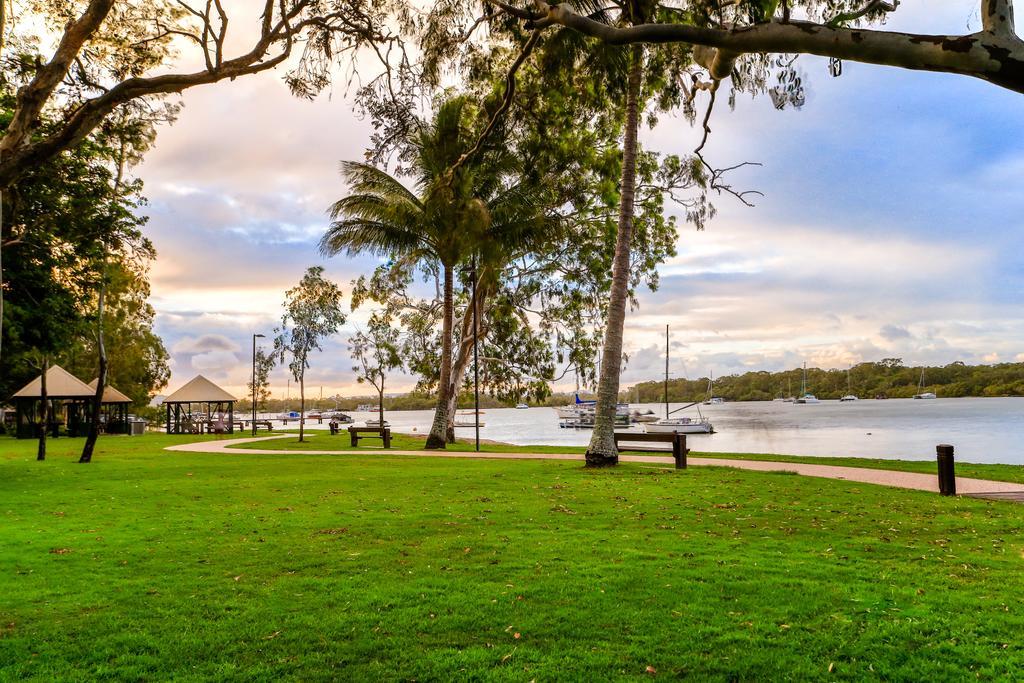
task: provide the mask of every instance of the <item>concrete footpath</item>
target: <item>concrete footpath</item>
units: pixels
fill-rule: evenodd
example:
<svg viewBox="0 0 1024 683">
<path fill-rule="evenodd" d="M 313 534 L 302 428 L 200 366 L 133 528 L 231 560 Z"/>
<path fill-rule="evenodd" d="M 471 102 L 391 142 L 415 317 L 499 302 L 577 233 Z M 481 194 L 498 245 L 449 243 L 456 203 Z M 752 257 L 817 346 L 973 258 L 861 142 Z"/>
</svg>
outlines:
<svg viewBox="0 0 1024 683">
<path fill-rule="evenodd" d="M 808 476 L 926 491 L 938 492 L 937 475 L 888 470 L 813 464 L 733 459 L 688 457 L 688 464 L 692 466 L 730 467 L 739 469 L 761 471 L 785 471 Z M 239 444 L 264 442 L 269 440 L 294 437 L 294 433 L 264 437 L 249 437 L 215 441 L 205 441 L 166 447 L 170 451 L 236 454 L 272 454 L 299 453 L 307 455 L 394 455 L 418 457 L 515 460 L 528 459 L 555 460 L 583 460 L 580 454 L 520 453 L 496 453 L 384 449 L 290 451 L 255 448 L 228 448 Z M 971 496 L 1024 502 L 1024 484 L 960 477 L 956 477 L 956 487 L 958 494 Z M 641 463 L 674 465 L 672 456 L 620 455 L 620 461 Z"/>
</svg>

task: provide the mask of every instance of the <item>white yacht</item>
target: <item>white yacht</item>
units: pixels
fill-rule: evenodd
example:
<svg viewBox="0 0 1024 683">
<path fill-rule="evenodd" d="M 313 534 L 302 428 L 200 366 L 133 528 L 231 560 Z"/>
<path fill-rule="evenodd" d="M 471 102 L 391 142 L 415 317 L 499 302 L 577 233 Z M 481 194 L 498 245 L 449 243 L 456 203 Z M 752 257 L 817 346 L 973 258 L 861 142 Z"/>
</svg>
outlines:
<svg viewBox="0 0 1024 683">
<path fill-rule="evenodd" d="M 698 418 L 682 417 L 672 417 L 661 419 L 656 422 L 644 424 L 644 429 L 646 433 L 674 433 L 676 432 L 686 434 L 710 434 L 714 432 L 713 426 L 709 419 L 702 416 Z"/>
<path fill-rule="evenodd" d="M 530 405 L 523 403 L 518 403 L 515 407 L 515 409 L 529 409 Z"/>
<path fill-rule="evenodd" d="M 803 371 L 803 377 L 801 391 L 801 395 L 796 398 L 793 402 L 796 404 L 815 404 L 820 403 L 820 400 L 814 395 L 807 391 L 806 364 L 804 362 Z"/>
<path fill-rule="evenodd" d="M 850 370 L 848 367 L 847 371 L 847 375 L 848 393 L 839 399 L 841 403 L 842 402 L 851 402 L 859 400 L 858 396 L 854 395 L 851 389 Z"/>
<path fill-rule="evenodd" d="M 920 391 L 912 397 L 915 399 L 924 399 L 928 400 L 937 398 L 936 394 L 932 392 L 922 392 L 924 379 L 924 375 L 925 371 L 923 367 L 922 368 L 918 390 Z"/>
</svg>

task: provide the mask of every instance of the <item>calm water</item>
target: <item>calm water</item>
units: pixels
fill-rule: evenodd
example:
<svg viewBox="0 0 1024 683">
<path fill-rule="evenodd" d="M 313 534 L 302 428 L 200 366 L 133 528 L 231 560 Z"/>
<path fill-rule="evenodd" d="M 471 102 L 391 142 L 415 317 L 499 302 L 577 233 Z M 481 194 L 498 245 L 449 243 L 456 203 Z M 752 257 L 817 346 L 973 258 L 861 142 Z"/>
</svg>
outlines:
<svg viewBox="0 0 1024 683">
<path fill-rule="evenodd" d="M 892 399 L 881 401 L 869 400 L 847 403 L 828 401 L 806 406 L 779 402 L 742 402 L 700 407 L 704 415 L 710 417 L 717 430 L 716 434 L 688 436 L 692 450 L 729 453 L 764 453 L 821 456 L 849 456 L 906 459 L 934 459 L 936 443 L 953 443 L 958 459 L 970 462 L 1024 464 L 1024 398 L 985 398 L 941 399 L 933 400 Z M 591 431 L 560 429 L 555 411 L 550 408 L 523 409 L 489 409 L 484 411 L 481 438 L 518 444 L 587 445 Z M 388 411 L 387 418 L 396 432 L 424 433 L 430 430 L 431 411 Z M 663 414 L 663 405 L 645 404 L 633 407 Z M 458 428 L 457 434 L 472 438 L 473 428 Z M 358 422 L 371 416 L 365 413 L 350 412 Z M 694 408 L 679 414 L 696 415 Z"/>
</svg>

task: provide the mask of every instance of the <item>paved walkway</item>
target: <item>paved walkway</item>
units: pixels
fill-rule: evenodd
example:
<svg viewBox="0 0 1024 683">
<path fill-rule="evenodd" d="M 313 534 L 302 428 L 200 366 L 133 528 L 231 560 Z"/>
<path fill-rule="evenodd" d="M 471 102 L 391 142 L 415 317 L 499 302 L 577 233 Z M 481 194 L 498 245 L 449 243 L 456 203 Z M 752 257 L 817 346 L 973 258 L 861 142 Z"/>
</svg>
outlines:
<svg viewBox="0 0 1024 683">
<path fill-rule="evenodd" d="M 938 492 L 937 475 L 888 470 L 786 462 L 690 457 L 687 464 L 697 466 L 716 466 L 761 471 L 787 471 L 806 476 L 818 477 L 925 491 Z M 298 453 L 310 455 L 338 455 L 358 453 L 364 455 L 396 455 L 422 457 L 505 459 L 581 460 L 580 454 L 522 453 L 489 453 L 413 450 L 362 450 L 356 451 L 316 450 L 289 451 L 255 448 L 227 448 L 236 444 L 253 443 L 296 436 L 293 434 L 263 437 L 250 437 L 216 441 L 204 441 L 167 447 L 165 450 L 210 453 L 247 454 L 271 454 Z M 1024 484 L 958 477 L 956 481 L 958 494 L 981 497 L 992 494 L 994 498 L 1006 500 L 1024 499 Z M 620 455 L 620 461 L 674 465 L 672 456 L 658 456 Z"/>
</svg>

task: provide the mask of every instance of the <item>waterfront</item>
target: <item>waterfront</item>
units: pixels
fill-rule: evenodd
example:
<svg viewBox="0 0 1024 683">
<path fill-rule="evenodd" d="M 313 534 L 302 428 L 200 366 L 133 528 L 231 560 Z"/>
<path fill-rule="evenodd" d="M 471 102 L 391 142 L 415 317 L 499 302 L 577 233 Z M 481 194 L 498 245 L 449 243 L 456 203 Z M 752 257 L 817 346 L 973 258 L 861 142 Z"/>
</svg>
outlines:
<svg viewBox="0 0 1024 683">
<path fill-rule="evenodd" d="M 933 459 L 937 443 L 953 443 L 958 459 L 977 463 L 1024 464 L 1024 398 L 942 398 L 934 400 L 891 399 L 882 401 L 864 400 L 848 403 L 825 401 L 810 406 L 778 402 L 740 402 L 701 407 L 701 411 L 713 421 L 717 433 L 690 437 L 689 445 L 692 450 L 727 453 L 761 453 L 831 457 L 849 456 L 915 460 Z M 591 431 L 559 428 L 554 408 L 524 409 L 489 409 L 484 412 L 480 438 L 517 444 L 568 445 L 586 446 Z M 397 432 L 422 434 L 429 430 L 432 411 L 387 411 L 386 418 Z M 644 411 L 650 409 L 663 416 L 663 404 L 643 404 L 630 407 Z M 372 416 L 368 413 L 349 412 L 358 423 Z M 473 428 L 459 428 L 457 435 L 472 439 Z M 680 414 L 696 415 L 694 408 Z M 311 428 L 327 428 L 313 423 Z"/>
</svg>

